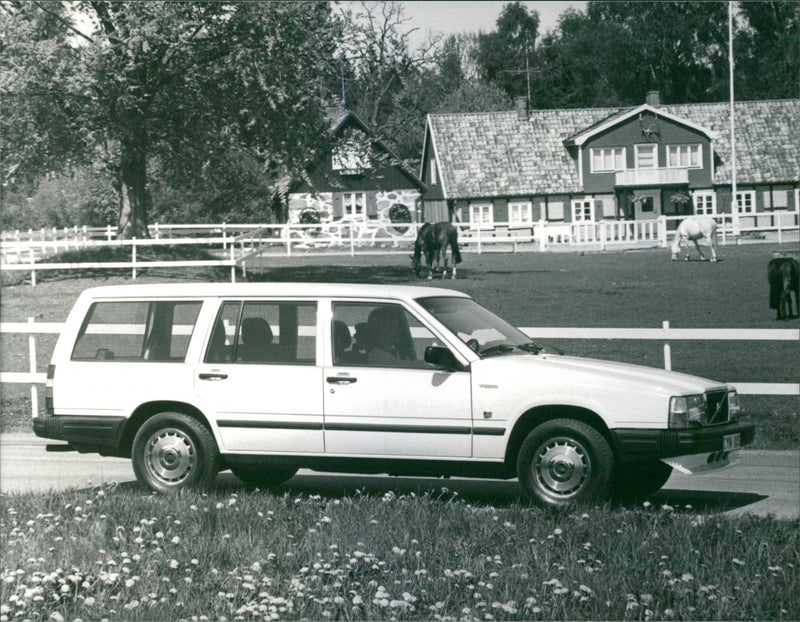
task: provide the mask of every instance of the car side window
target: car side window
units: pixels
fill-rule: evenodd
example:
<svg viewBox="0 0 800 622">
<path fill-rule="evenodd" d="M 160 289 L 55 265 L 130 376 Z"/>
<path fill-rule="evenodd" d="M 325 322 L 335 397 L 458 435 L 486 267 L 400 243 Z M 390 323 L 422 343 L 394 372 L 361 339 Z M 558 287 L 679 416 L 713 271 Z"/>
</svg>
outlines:
<svg viewBox="0 0 800 622">
<path fill-rule="evenodd" d="M 362 303 L 341 302 L 333 304 L 332 337 L 333 365 L 412 368 L 433 369 L 424 360 L 425 347 L 438 343 L 433 334 L 418 320 L 401 306 L 396 304 Z"/>
<path fill-rule="evenodd" d="M 316 303 L 285 301 L 227 301 L 222 304 L 215 322 L 206 352 L 205 363 L 231 362 L 236 363 L 299 364 L 314 365 L 316 361 Z"/>
<path fill-rule="evenodd" d="M 99 302 L 92 305 L 82 325 L 73 349 L 71 359 L 78 361 L 139 361 L 184 362 L 189 343 L 201 306 L 199 301 L 163 301 L 150 301 Z"/>
</svg>

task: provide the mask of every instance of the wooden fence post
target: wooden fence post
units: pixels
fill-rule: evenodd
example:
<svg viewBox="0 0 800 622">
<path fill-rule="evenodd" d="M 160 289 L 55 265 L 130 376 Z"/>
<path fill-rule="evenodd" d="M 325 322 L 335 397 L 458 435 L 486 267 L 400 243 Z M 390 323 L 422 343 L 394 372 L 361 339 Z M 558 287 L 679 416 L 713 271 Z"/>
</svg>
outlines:
<svg viewBox="0 0 800 622">
<path fill-rule="evenodd" d="M 235 243 L 231 243 L 230 248 L 231 272 L 231 283 L 236 283 L 236 273 L 235 250 Z"/>
<path fill-rule="evenodd" d="M 35 334 L 31 333 L 28 338 L 29 350 L 29 370 L 31 374 L 35 374 L 37 365 Z M 35 384 L 31 383 L 30 389 L 32 417 L 34 418 L 38 416 L 39 409 L 38 404 L 38 391 Z M 28 324 L 33 325 L 35 321 L 34 317 L 28 316 Z"/>
<path fill-rule="evenodd" d="M 29 254 L 31 270 L 31 283 L 34 288 L 36 285 L 36 272 L 34 268 L 35 260 L 35 256 L 34 251 L 32 245 L 29 248 Z"/>
<path fill-rule="evenodd" d="M 664 369 L 670 372 L 672 368 L 671 361 L 671 346 L 668 340 L 665 340 L 664 347 Z M 665 339 L 667 339 L 668 334 L 667 332 L 670 327 L 669 321 L 662 321 L 662 327 L 665 332 Z"/>
<path fill-rule="evenodd" d="M 137 277 L 136 263 L 137 259 L 136 242 L 136 237 L 133 237 L 132 242 L 133 240 L 132 249 L 132 278 L 134 281 Z"/>
</svg>

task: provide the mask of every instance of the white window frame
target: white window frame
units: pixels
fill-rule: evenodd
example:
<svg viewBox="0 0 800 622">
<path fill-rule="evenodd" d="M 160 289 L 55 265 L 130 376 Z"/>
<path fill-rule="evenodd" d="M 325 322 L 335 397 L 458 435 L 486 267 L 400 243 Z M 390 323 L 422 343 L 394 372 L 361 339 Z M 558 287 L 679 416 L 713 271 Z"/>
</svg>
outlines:
<svg viewBox="0 0 800 622">
<path fill-rule="evenodd" d="M 571 204 L 572 222 L 579 223 L 591 223 L 595 222 L 595 200 L 592 198 L 585 198 L 583 199 L 572 199 Z M 586 211 L 588 207 L 589 218 L 586 218 Z"/>
<path fill-rule="evenodd" d="M 532 226 L 532 203 L 529 201 L 510 201 L 508 205 L 508 214 L 509 228 L 524 228 Z"/>
<path fill-rule="evenodd" d="M 606 147 L 602 148 L 590 148 L 590 173 L 607 172 L 612 172 L 626 169 L 626 147 Z M 600 158 L 601 166 L 595 167 L 595 157 Z M 609 167 L 609 159 L 611 164 Z"/>
<path fill-rule="evenodd" d="M 693 194 L 693 206 L 695 215 L 716 215 L 717 211 L 716 200 L 716 193 L 712 190 L 705 191 L 695 191 Z"/>
<path fill-rule="evenodd" d="M 355 221 L 366 220 L 367 202 L 366 197 L 366 193 L 362 192 L 352 192 L 350 193 L 343 193 L 342 197 L 343 211 L 344 217 Z"/>
<path fill-rule="evenodd" d="M 469 203 L 469 214 L 470 230 L 490 230 L 494 229 L 494 205 L 490 202 L 485 203 Z"/>
<path fill-rule="evenodd" d="M 432 186 L 437 185 L 438 181 L 438 173 L 436 165 L 436 159 L 432 158 L 429 162 L 429 167 L 430 183 Z"/>
<path fill-rule="evenodd" d="M 756 212 L 756 191 L 753 190 L 736 191 L 736 199 L 735 201 L 737 213 L 742 214 L 752 214 Z"/>
<path fill-rule="evenodd" d="M 658 148 L 656 144 L 634 144 L 635 154 L 635 169 L 640 170 L 650 170 L 659 168 L 658 157 Z M 646 150 L 652 150 L 653 156 L 653 165 L 644 167 L 640 165 L 640 152 Z"/>
<path fill-rule="evenodd" d="M 702 168 L 703 164 L 703 159 L 702 144 L 685 144 L 683 145 L 667 145 L 667 160 L 666 164 L 667 168 Z M 698 157 L 696 164 L 692 164 L 692 154 L 695 149 Z M 673 153 L 677 154 L 679 164 L 673 164 L 672 159 Z M 683 165 L 684 157 L 688 163 Z"/>
</svg>

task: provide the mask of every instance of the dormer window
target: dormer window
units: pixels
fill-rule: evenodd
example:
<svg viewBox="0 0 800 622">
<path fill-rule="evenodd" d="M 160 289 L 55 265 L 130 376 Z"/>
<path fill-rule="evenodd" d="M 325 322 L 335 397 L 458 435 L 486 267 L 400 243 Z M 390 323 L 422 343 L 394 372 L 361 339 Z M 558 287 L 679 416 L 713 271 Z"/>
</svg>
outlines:
<svg viewBox="0 0 800 622">
<path fill-rule="evenodd" d="M 371 146 L 368 137 L 362 132 L 356 130 L 347 132 L 334 148 L 332 152 L 332 169 L 343 175 L 358 175 L 363 174 L 365 170 L 372 168 Z"/>
<path fill-rule="evenodd" d="M 619 170 L 624 170 L 626 167 L 626 153 L 624 147 L 612 147 L 608 148 L 592 148 L 590 151 L 591 173 L 604 172 L 611 172 Z"/>
<path fill-rule="evenodd" d="M 667 166 L 670 168 L 702 168 L 702 145 L 697 144 L 691 145 L 667 145 Z"/>
<path fill-rule="evenodd" d="M 650 169 L 658 167 L 658 163 L 657 146 L 653 144 L 639 144 L 635 146 L 635 169 Z"/>
</svg>

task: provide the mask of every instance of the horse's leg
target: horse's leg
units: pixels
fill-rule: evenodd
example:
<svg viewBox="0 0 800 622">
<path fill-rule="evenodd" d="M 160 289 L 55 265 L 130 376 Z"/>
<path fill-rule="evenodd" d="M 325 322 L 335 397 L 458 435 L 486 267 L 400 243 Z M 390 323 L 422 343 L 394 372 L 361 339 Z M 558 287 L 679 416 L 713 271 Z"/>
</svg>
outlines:
<svg viewBox="0 0 800 622">
<path fill-rule="evenodd" d="M 441 253 L 442 262 L 443 264 L 442 279 L 446 278 L 447 269 L 448 265 L 447 251 L 446 247 L 443 247 Z"/>
<path fill-rule="evenodd" d="M 717 261 L 716 252 L 716 234 L 713 234 L 710 240 L 711 255 L 711 259 L 712 263 Z"/>
<path fill-rule="evenodd" d="M 703 253 L 699 244 L 699 239 L 694 239 L 693 241 L 696 248 L 700 256 L 701 260 L 701 261 L 705 261 L 706 259 Z"/>
</svg>

